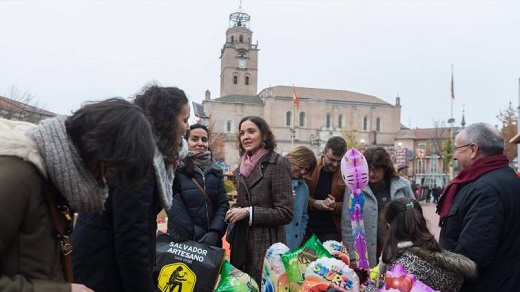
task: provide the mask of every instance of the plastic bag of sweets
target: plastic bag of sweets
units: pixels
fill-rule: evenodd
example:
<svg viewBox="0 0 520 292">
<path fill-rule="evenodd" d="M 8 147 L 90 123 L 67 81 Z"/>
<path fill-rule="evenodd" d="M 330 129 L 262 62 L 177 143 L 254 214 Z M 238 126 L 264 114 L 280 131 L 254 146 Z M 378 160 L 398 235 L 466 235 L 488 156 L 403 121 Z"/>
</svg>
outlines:
<svg viewBox="0 0 520 292">
<path fill-rule="evenodd" d="M 333 257 L 342 260 L 346 265 L 350 265 L 349 249 L 341 243 L 337 241 L 333 240 L 328 240 L 323 243 L 323 246 L 330 252 Z"/>
<path fill-rule="evenodd" d="M 325 257 L 326 258 L 330 258 L 331 254 L 325 249 L 315 234 L 313 234 L 303 245 L 303 246 L 293 251 L 281 255 L 282 260 L 289 280 L 290 291 L 299 291 L 299 288 L 303 281 L 306 269 L 309 264 L 319 258 Z"/>
<path fill-rule="evenodd" d="M 267 251 L 264 260 L 263 267 L 261 289 L 262 292 L 270 292 L 289 291 L 287 276 L 285 270 L 282 260 L 280 255 L 290 251 L 289 247 L 282 243 L 274 243 Z"/>
<path fill-rule="evenodd" d="M 236 268 L 225 260 L 223 264 L 219 283 L 215 292 L 259 292 L 259 288 L 255 280 L 246 273 L 243 272 Z"/>
<path fill-rule="evenodd" d="M 352 291 L 357 292 L 360 288 L 359 280 L 357 275 L 354 270 L 353 270 L 341 260 L 334 258 L 320 258 L 309 264 L 305 273 L 305 276 L 301 291 L 326 291 L 330 289 L 334 291 Z"/>
<path fill-rule="evenodd" d="M 160 291 L 173 291 L 179 289 L 179 291 L 213 291 L 216 285 L 225 254 L 225 250 L 217 247 L 193 241 L 179 242 L 175 242 L 172 236 L 162 233 L 157 236 L 156 253 L 156 266 L 158 274 L 157 281 L 157 289 Z"/>
</svg>

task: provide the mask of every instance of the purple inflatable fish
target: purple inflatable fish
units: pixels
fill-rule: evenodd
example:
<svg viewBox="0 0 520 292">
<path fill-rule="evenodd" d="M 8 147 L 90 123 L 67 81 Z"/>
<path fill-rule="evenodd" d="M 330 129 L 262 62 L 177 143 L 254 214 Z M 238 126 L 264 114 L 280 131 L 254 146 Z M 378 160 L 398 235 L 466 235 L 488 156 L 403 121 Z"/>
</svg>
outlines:
<svg viewBox="0 0 520 292">
<path fill-rule="evenodd" d="M 370 268 L 368 260 L 368 253 L 366 243 L 363 216 L 364 194 L 362 191 L 368 183 L 368 165 L 364 156 L 356 149 L 352 148 L 347 151 L 341 162 L 341 169 L 343 180 L 352 192 L 348 202 L 350 219 L 352 227 L 353 239 L 353 246 L 355 251 L 357 264 L 358 268 L 364 269 L 368 271 Z"/>
</svg>

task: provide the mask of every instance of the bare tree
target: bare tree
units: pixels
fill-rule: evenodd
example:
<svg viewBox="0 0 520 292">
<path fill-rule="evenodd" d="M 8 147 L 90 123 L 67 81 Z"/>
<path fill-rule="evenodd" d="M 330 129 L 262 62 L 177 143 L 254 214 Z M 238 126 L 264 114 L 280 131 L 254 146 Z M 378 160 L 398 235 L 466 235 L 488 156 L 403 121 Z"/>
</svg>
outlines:
<svg viewBox="0 0 520 292">
<path fill-rule="evenodd" d="M 497 117 L 502 123 L 502 127 L 501 131 L 504 141 L 506 142 L 504 151 L 509 161 L 513 160 L 517 155 L 517 144 L 512 144 L 508 142 L 512 137 L 518 133 L 517 121 L 516 112 L 513 108 L 511 102 L 509 102 L 509 106 L 505 111 L 501 111 Z"/>
<path fill-rule="evenodd" d="M 7 119 L 26 121 L 35 123 L 46 117 L 53 116 L 53 114 L 44 110 L 35 96 L 28 91 L 23 91 L 15 86 L 11 86 L 7 91 L 4 98 L 0 99 L 0 117 Z"/>
</svg>

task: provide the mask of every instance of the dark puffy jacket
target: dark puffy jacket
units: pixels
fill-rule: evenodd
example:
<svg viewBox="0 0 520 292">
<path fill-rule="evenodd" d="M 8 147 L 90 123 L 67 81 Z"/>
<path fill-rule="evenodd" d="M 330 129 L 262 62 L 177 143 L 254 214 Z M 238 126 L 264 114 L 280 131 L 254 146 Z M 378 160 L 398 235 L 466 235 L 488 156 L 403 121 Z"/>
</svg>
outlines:
<svg viewBox="0 0 520 292">
<path fill-rule="evenodd" d="M 196 167 L 193 175 L 201 187 L 203 187 L 211 201 L 211 205 L 207 203 L 205 197 L 192 180 L 190 176 L 184 168 L 180 168 L 176 174 L 176 181 L 174 185 L 174 194 L 172 206 L 167 212 L 168 216 L 168 232 L 180 241 L 189 240 L 198 240 L 209 231 L 215 231 L 222 237 L 226 231 L 225 214 L 229 208 L 229 204 L 224 184 L 224 178 L 221 168 L 212 163 L 203 173 Z M 223 245 L 220 241 L 218 246 Z"/>
<path fill-rule="evenodd" d="M 477 265 L 479 274 L 476 280 L 472 281 L 468 280 L 464 284 L 461 291 L 518 291 L 520 284 L 520 224 L 518 224 L 518 217 L 520 213 L 520 179 L 511 168 L 507 167 L 486 173 L 476 180 L 460 187 L 447 217 L 442 227 L 440 237 L 440 244 L 446 249 L 464 255 L 474 261 Z"/>
<path fill-rule="evenodd" d="M 105 211 L 98 213 L 83 213 L 79 215 L 74 231 L 73 244 L 73 264 L 75 281 L 84 284 L 95 291 L 155 291 L 155 286 L 153 278 L 153 271 L 155 263 L 156 235 L 157 224 L 156 217 L 160 209 L 155 181 L 152 177 L 138 189 L 133 191 L 127 191 L 111 185 L 108 198 L 105 204 Z"/>
</svg>

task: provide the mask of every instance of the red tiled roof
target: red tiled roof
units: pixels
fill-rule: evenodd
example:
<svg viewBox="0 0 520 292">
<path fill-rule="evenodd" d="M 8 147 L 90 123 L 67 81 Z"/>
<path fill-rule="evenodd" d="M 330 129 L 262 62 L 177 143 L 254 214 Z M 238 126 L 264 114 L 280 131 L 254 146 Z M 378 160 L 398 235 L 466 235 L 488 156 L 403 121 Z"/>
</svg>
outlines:
<svg viewBox="0 0 520 292">
<path fill-rule="evenodd" d="M 51 112 L 43 109 L 11 99 L 10 99 L 6 97 L 0 96 L 0 109 L 5 109 L 17 111 L 27 111 L 32 113 L 36 113 L 48 116 L 56 116 L 56 113 Z"/>
</svg>

